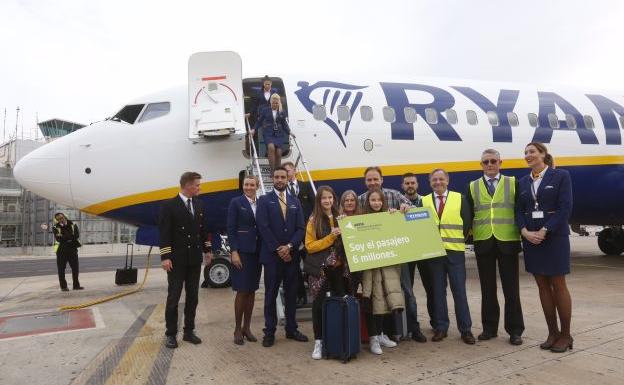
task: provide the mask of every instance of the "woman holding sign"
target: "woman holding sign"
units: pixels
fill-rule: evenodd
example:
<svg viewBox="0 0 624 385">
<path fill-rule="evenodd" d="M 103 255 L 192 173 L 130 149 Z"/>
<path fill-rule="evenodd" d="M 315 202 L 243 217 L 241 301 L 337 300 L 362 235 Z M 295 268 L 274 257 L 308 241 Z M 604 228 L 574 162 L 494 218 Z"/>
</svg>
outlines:
<svg viewBox="0 0 624 385">
<path fill-rule="evenodd" d="M 381 346 L 388 347 L 396 347 L 396 343 L 383 334 L 383 315 L 401 311 L 406 307 L 400 281 L 401 271 L 401 265 L 394 265 L 385 267 L 365 270 L 362 277 L 362 307 L 367 316 L 367 326 L 369 337 L 370 351 L 375 354 L 382 354 Z M 363 209 L 365 214 L 378 213 L 386 211 L 395 212 L 397 209 L 388 209 L 384 193 L 379 189 L 374 189 L 368 193 Z"/>
<path fill-rule="evenodd" d="M 572 189 L 570 175 L 566 170 L 555 169 L 553 158 L 542 143 L 531 142 L 525 148 L 525 159 L 532 172 L 519 181 L 519 198 L 516 207 L 516 222 L 523 238 L 524 261 L 526 271 L 533 274 L 539 289 L 539 294 L 549 333 L 547 340 L 539 347 L 554 352 L 561 353 L 573 348 L 573 340 L 570 334 L 571 312 L 571 298 L 566 284 L 565 275 L 570 273 L 570 248 L 568 220 L 572 209 Z M 559 315 L 561 331 L 557 324 L 557 314 Z"/>
<path fill-rule="evenodd" d="M 333 189 L 328 186 L 320 186 L 317 192 L 313 211 L 308 221 L 306 229 L 305 245 L 308 254 L 304 262 L 304 270 L 308 275 L 308 281 L 311 292 L 314 298 L 312 306 L 312 313 L 315 342 L 312 359 L 322 359 L 322 311 L 325 293 L 329 291 L 334 296 L 343 296 L 348 293 L 349 283 L 349 273 L 346 267 L 346 260 L 340 238 L 340 230 L 337 225 L 338 210 L 337 205 L 337 197 Z"/>
</svg>

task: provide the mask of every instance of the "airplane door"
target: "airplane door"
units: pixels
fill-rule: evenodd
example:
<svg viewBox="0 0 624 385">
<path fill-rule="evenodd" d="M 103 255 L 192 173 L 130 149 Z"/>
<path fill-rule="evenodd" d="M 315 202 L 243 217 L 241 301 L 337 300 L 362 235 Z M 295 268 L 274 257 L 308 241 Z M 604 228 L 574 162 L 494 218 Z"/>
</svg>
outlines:
<svg viewBox="0 0 624 385">
<path fill-rule="evenodd" d="M 188 70 L 189 120 L 189 139 L 204 139 L 212 137 L 221 137 L 236 134 L 244 135 L 246 131 L 244 119 L 244 102 L 242 82 L 242 64 L 240 56 L 236 52 L 226 51 L 218 52 L 202 52 L 193 54 L 189 59 Z"/>
</svg>

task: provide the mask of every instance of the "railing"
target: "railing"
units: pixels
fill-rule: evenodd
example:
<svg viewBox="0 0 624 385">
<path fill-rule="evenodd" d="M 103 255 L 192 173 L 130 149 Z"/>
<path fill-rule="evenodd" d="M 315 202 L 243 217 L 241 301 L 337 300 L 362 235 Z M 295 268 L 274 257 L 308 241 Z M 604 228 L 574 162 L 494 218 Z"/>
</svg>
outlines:
<svg viewBox="0 0 624 385">
<path fill-rule="evenodd" d="M 255 168 L 260 183 L 260 187 L 263 194 L 266 194 L 266 190 L 264 185 L 262 171 L 260 167 L 258 159 L 258 155 L 251 130 L 248 117 L 245 118 L 246 123 L 246 127 L 249 138 L 250 145 L 252 150 L 252 155 L 251 153 L 253 167 Z"/>
<path fill-rule="evenodd" d="M 294 142 L 296 149 L 297 147 L 298 154 L 297 158 L 295 162 L 295 169 L 301 159 L 301 161 L 306 173 L 309 181 L 315 196 L 316 196 L 317 191 L 313 180 L 310 172 L 307 166 L 307 163 L 301 150 L 300 146 L 299 146 L 295 136 L 291 134 L 292 141 Z"/>
</svg>

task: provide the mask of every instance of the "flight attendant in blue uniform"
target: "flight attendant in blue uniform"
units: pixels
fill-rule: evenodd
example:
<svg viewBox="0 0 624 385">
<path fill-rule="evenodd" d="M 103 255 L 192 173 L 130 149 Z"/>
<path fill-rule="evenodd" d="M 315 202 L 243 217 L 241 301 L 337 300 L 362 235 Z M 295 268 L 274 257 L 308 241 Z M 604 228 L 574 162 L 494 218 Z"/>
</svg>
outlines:
<svg viewBox="0 0 624 385">
<path fill-rule="evenodd" d="M 525 159 L 532 172 L 519 180 L 518 203 L 516 207 L 516 222 L 521 231 L 526 271 L 533 274 L 537 283 L 541 302 L 549 332 L 548 339 L 539 347 L 554 352 L 564 352 L 573 347 L 573 340 L 570 333 L 571 313 L 571 298 L 566 284 L 565 275 L 570 273 L 570 247 L 568 222 L 572 207 L 572 191 L 570 175 L 566 170 L 554 169 L 554 160 L 543 143 L 531 142 L 525 148 Z M 557 321 L 558 313 L 561 329 L 559 329 Z"/>
<path fill-rule="evenodd" d="M 250 325 L 255 299 L 255 292 L 259 287 L 259 283 L 261 272 L 261 266 L 259 260 L 259 234 L 257 229 L 255 217 L 256 211 L 256 194 L 259 182 L 257 176 L 247 175 L 243 181 L 243 195 L 232 199 L 229 204 L 227 222 L 227 231 L 234 269 L 232 271 L 232 289 L 237 293 L 235 299 L 235 320 L 234 343 L 238 345 L 243 345 L 245 337 L 249 342 L 256 342 L 257 338 L 250 332 Z"/>
<path fill-rule="evenodd" d="M 255 129 L 250 133 L 253 135 L 257 129 L 262 128 L 262 135 L 267 148 L 267 156 L 272 170 L 281 165 L 282 147 L 288 142 L 288 137 L 291 133 L 289 126 L 286 120 L 286 116 L 282 109 L 281 100 L 280 96 L 274 93 L 271 96 L 270 108 L 260 108 L 258 112 L 258 118 L 255 125 Z"/>
</svg>

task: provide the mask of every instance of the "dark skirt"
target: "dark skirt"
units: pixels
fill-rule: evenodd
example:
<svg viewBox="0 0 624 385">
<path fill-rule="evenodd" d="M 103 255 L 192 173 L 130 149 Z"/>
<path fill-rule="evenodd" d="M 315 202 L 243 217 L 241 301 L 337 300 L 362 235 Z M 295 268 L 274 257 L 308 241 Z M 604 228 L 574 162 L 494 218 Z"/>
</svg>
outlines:
<svg viewBox="0 0 624 385">
<path fill-rule="evenodd" d="M 258 290 L 261 273 L 261 265 L 259 261 L 259 257 L 257 253 L 249 253 L 239 252 L 243 268 L 239 269 L 234 266 L 232 268 L 232 278 L 231 276 L 232 288 L 234 291 L 251 292 Z"/>
<path fill-rule="evenodd" d="M 570 274 L 570 243 L 568 235 L 555 235 L 549 234 L 543 242 L 538 245 L 534 245 L 523 239 L 523 245 L 525 269 L 527 272 L 538 275 L 552 276 Z"/>
<path fill-rule="evenodd" d="M 274 135 L 274 130 L 265 130 L 269 132 L 263 132 L 263 137 L 264 141 L 267 146 L 271 143 L 276 147 L 282 147 L 284 144 L 286 136 L 284 132 L 280 130 L 275 133 L 278 135 Z"/>
</svg>

